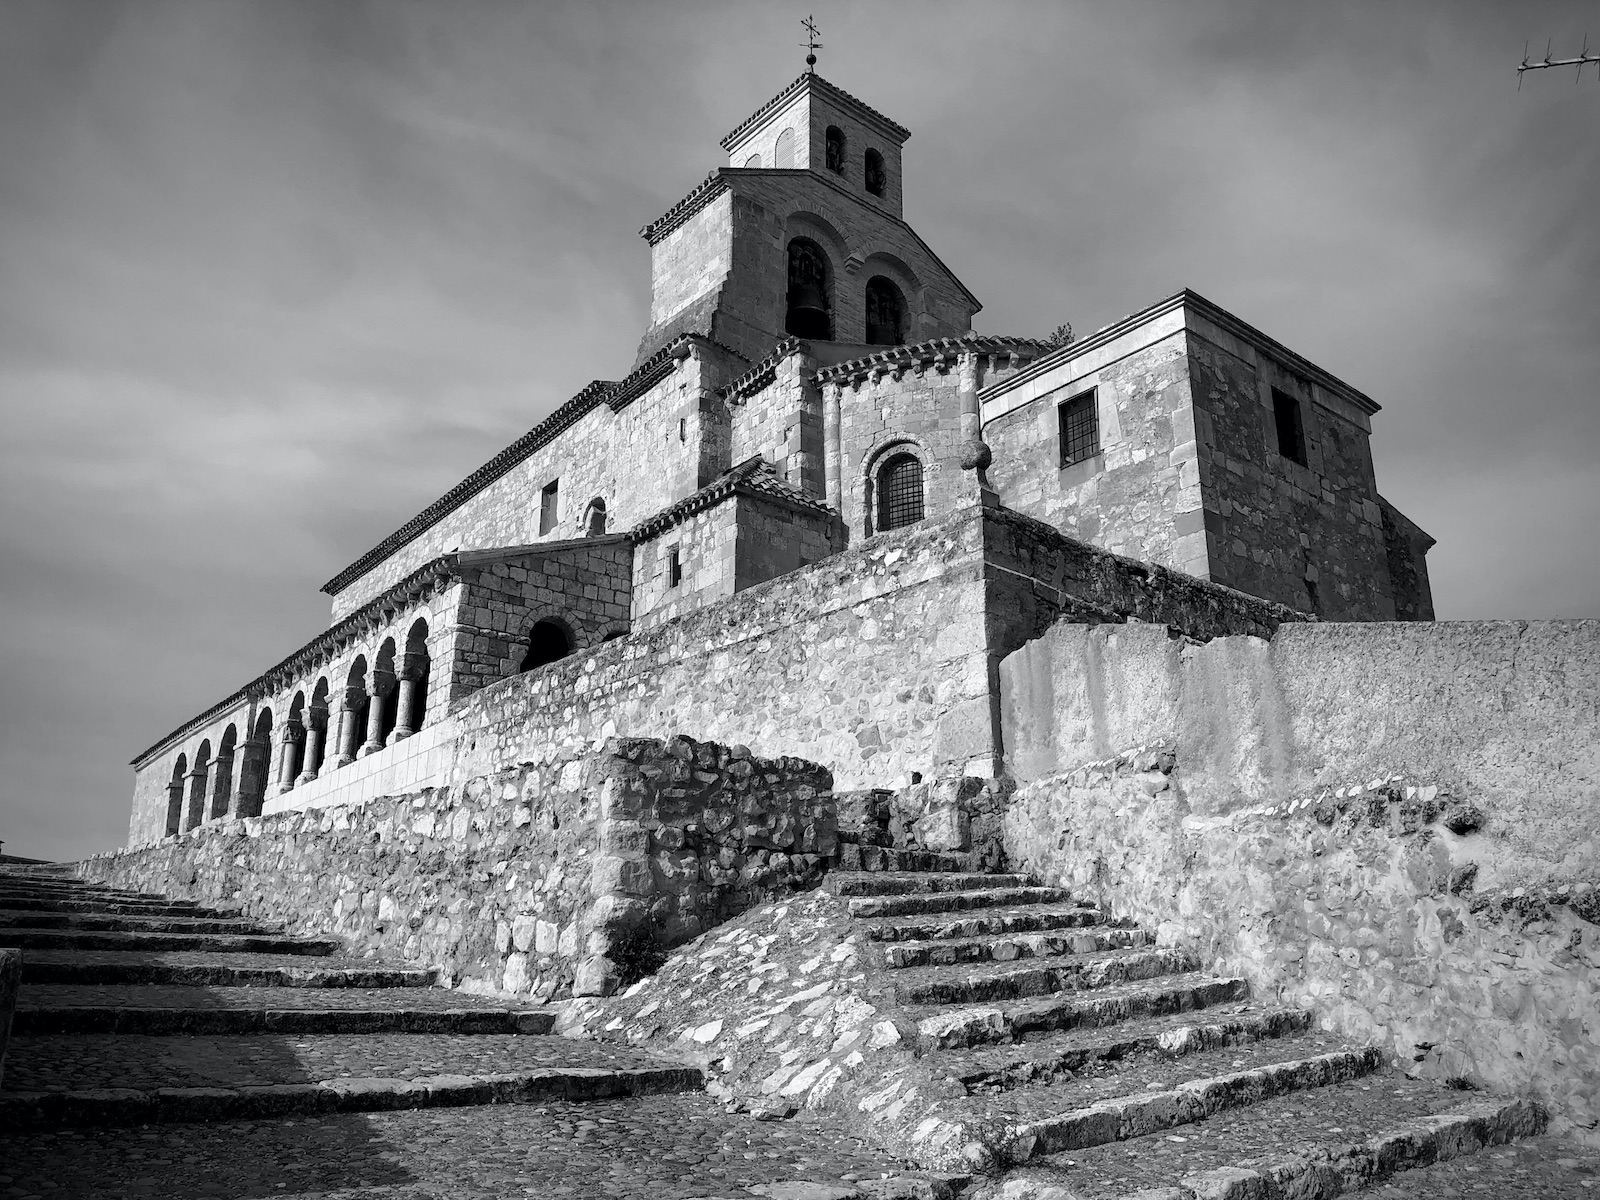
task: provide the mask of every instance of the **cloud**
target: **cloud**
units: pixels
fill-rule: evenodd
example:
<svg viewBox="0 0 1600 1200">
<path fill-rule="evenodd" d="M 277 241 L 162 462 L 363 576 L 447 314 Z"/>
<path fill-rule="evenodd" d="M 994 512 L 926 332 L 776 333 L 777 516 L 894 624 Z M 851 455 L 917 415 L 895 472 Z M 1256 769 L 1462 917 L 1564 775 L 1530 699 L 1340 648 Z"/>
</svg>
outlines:
<svg viewBox="0 0 1600 1200">
<path fill-rule="evenodd" d="M 756 5 L 111 2 L 70 5 L 13 2 L 0 26 L 0 606 L 1 834 L 17 852 L 67 857 L 121 842 L 133 753 L 312 635 L 328 618 L 321 583 L 592 379 L 625 372 L 648 314 L 648 250 L 636 234 L 720 162 L 717 140 L 802 69 L 792 12 Z M 823 74 L 910 127 L 905 199 L 909 221 L 986 304 L 981 329 L 1040 334 L 1066 319 L 1087 331 L 1190 285 L 1378 399 L 1374 444 L 1381 490 L 1439 539 L 1432 579 L 1443 617 L 1596 615 L 1600 377 L 1595 87 L 1510 73 L 1526 37 L 1580 37 L 1584 7 L 1568 4 L 1013 3 L 824 5 Z"/>
</svg>

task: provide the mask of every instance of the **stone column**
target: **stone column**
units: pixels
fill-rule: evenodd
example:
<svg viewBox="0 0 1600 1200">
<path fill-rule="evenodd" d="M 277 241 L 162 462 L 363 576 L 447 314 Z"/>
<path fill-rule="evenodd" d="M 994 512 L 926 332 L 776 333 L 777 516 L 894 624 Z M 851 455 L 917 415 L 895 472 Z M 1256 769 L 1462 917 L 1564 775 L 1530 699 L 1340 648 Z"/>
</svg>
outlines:
<svg viewBox="0 0 1600 1200">
<path fill-rule="evenodd" d="M 341 767 L 355 761 L 358 751 L 361 732 L 360 725 L 361 706 L 366 694 L 363 689 L 352 687 L 346 689 L 340 713 L 337 738 L 335 767 Z"/>
<path fill-rule="evenodd" d="M 186 776 L 188 797 L 187 816 L 184 825 L 185 830 L 192 829 L 201 824 L 204 818 L 204 805 L 206 790 L 206 767 L 197 764 Z"/>
<path fill-rule="evenodd" d="M 428 660 L 425 654 L 408 653 L 403 656 L 398 685 L 399 690 L 397 724 L 389 739 L 389 745 L 415 733 L 420 723 L 416 712 L 419 696 L 419 689 L 427 670 Z"/>
<path fill-rule="evenodd" d="M 241 743 L 236 753 L 239 761 L 237 815 L 242 818 L 260 816 L 268 782 L 271 750 L 270 741 L 266 738 L 251 737 Z"/>
<path fill-rule="evenodd" d="M 960 428 L 962 438 L 960 465 L 963 470 L 974 472 L 979 499 L 985 506 L 994 507 L 999 505 L 999 498 L 990 486 L 986 476 L 986 468 L 992 461 L 992 450 L 982 439 L 981 411 L 977 395 L 978 385 L 978 355 L 970 350 L 961 354 L 959 362 Z"/>
<path fill-rule="evenodd" d="M 391 674 L 379 674 L 374 672 L 369 689 L 366 742 L 360 747 L 359 756 L 364 757 L 384 749 L 384 739 L 382 730 L 384 701 L 387 696 L 396 687 L 396 678 Z"/>
<path fill-rule="evenodd" d="M 305 726 L 300 722 L 292 719 L 285 722 L 282 729 L 277 777 L 276 794 L 283 794 L 293 789 L 300 764 L 300 752 L 304 744 Z"/>
<path fill-rule="evenodd" d="M 841 412 L 842 388 L 838 383 L 828 386 L 823 405 L 825 494 L 826 502 L 842 515 L 843 509 L 842 503 L 843 487 L 842 475 L 843 467 L 841 439 Z"/>
<path fill-rule="evenodd" d="M 219 819 L 227 816 L 232 798 L 232 774 L 235 754 L 231 751 L 225 754 L 220 754 L 210 763 L 207 792 L 210 797 L 208 819 Z"/>
<path fill-rule="evenodd" d="M 296 778 L 296 784 L 310 783 L 318 777 L 323 757 L 324 742 L 329 716 L 327 709 L 320 706 L 312 706 L 307 713 L 305 743 L 301 773 Z"/>
</svg>

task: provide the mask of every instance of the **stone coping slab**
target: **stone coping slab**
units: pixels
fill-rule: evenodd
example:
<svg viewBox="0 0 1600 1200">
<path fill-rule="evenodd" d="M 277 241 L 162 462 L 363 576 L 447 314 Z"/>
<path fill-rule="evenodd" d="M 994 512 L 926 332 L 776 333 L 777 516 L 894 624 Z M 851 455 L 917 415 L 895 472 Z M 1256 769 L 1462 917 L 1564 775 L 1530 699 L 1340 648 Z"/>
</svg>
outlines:
<svg viewBox="0 0 1600 1200">
<path fill-rule="evenodd" d="M 140 951 L 207 951 L 219 953 L 251 952 L 323 957 L 336 953 L 343 947 L 338 941 L 266 934 L 160 933 L 47 929 L 11 927 L 4 934 L 7 943 L 29 949 Z"/>
</svg>

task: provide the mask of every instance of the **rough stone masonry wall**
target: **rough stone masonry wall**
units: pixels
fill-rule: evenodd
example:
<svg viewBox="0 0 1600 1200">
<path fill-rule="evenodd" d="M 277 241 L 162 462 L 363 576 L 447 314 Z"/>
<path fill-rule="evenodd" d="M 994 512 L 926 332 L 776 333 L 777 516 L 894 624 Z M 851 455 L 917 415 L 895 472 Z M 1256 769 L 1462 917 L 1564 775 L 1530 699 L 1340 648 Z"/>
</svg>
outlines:
<svg viewBox="0 0 1600 1200">
<path fill-rule="evenodd" d="M 1366 429 L 1318 402 L 1322 390 L 1293 376 L 1263 354 L 1254 353 L 1254 365 L 1191 331 L 1187 340 L 1195 406 L 1201 410 L 1201 461 L 1212 580 L 1238 589 L 1317 613 L 1328 620 L 1393 620 L 1395 614 L 1382 521 Z M 1274 385 L 1299 399 L 1309 466 L 1303 466 L 1279 453 L 1270 389 Z M 1315 584 L 1317 603 L 1312 605 L 1306 581 Z"/>
<path fill-rule="evenodd" d="M 547 999 L 576 988 L 583 994 L 603 994 L 658 946 L 676 945 L 751 904 L 815 885 L 837 843 L 828 772 L 801 760 L 758 760 L 742 749 L 677 740 L 615 739 L 593 754 L 548 755 L 447 787 L 349 805 L 205 826 L 157 846 L 96 856 L 79 864 L 80 877 L 118 886 L 161 891 L 215 904 L 240 905 L 251 918 L 283 922 L 296 932 L 340 934 L 356 952 L 378 953 L 438 967 L 449 980 L 474 989 L 501 989 Z"/>
<path fill-rule="evenodd" d="M 1223 637 L 1198 647 L 1146 626 L 1056 626 L 1000 664 L 1002 725 L 1019 790 L 1006 830 L 1006 847 L 1018 865 L 1080 889 L 1247 974 L 1261 996 L 1311 1004 L 1344 1032 L 1377 1038 L 1425 1069 L 1501 1087 L 1535 1087 L 1582 1123 L 1600 1119 L 1595 1028 L 1600 1028 L 1595 886 L 1600 877 L 1600 621 L 1282 625 L 1271 638 Z"/>
<path fill-rule="evenodd" d="M 1191 402 L 1184 334 L 1180 331 L 1103 366 L 1090 358 L 1082 371 L 1046 394 L 987 423 L 983 432 L 995 455 L 988 476 L 1004 505 L 1051 525 L 1069 537 L 1125 555 L 1207 577 L 1194 407 Z M 1060 404 L 1095 390 L 1101 452 L 1091 458 L 1061 467 Z"/>
</svg>

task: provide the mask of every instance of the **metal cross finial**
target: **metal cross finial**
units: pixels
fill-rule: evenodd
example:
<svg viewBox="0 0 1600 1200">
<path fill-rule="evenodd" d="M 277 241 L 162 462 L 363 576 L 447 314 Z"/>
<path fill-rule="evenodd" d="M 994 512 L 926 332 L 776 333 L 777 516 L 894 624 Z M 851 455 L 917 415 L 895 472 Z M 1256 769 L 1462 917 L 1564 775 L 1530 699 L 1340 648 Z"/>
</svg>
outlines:
<svg viewBox="0 0 1600 1200">
<path fill-rule="evenodd" d="M 818 39 L 819 29 L 811 14 L 801 22 L 808 35 L 808 43 L 801 43 L 809 50 L 806 59 L 808 73 L 814 73 L 817 60 L 815 51 L 823 45 Z"/>
</svg>

